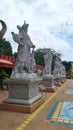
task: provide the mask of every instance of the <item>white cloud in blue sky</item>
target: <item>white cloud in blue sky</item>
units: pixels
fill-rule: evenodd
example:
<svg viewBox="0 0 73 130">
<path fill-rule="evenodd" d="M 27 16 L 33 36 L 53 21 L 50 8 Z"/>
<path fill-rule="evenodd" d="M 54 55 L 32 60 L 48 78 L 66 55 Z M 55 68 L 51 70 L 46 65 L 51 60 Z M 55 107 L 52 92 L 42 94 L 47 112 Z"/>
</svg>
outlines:
<svg viewBox="0 0 73 130">
<path fill-rule="evenodd" d="M 64 60 L 73 61 L 73 0 L 2 0 L 0 3 L 0 19 L 2 19 L 6 22 L 7 26 L 7 31 L 4 37 L 8 40 L 10 41 L 14 51 L 18 50 L 17 49 L 17 43 L 14 42 L 12 38 L 11 31 L 13 31 L 17 33 L 18 31 L 16 27 L 18 25 L 20 25 L 21 26 L 24 22 L 25 19 L 28 24 L 29 22 L 29 32 L 28 32 L 31 38 L 33 43 L 35 44 L 36 48 L 41 48 L 46 47 L 51 48 L 61 53 L 62 53 L 62 60 Z"/>
</svg>

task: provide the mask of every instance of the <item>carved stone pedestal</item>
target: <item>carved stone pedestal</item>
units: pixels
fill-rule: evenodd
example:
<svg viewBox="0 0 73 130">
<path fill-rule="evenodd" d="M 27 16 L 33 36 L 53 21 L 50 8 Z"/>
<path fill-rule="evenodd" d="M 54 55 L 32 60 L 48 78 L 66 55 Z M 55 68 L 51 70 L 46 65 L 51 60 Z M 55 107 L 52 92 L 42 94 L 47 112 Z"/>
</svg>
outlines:
<svg viewBox="0 0 73 130">
<path fill-rule="evenodd" d="M 56 78 L 55 76 L 55 85 L 58 87 L 62 86 L 61 85 L 61 79 L 58 75 Z"/>
<path fill-rule="evenodd" d="M 44 74 L 42 77 L 42 83 L 46 89 L 47 92 L 52 92 L 56 91 L 57 87 L 56 89 L 56 86 L 54 86 L 54 79 L 53 75 L 46 74 L 48 75 Z"/>
<path fill-rule="evenodd" d="M 9 111 L 8 105 L 10 107 L 9 103 L 10 104 L 12 104 L 12 108 L 14 105 L 15 107 L 19 106 L 19 109 L 23 108 L 24 110 L 24 112 L 29 113 L 30 113 L 34 110 L 40 105 L 42 104 L 44 100 L 42 98 L 40 93 L 39 92 L 39 80 L 40 82 L 39 78 L 34 79 L 36 78 L 31 79 L 33 78 L 27 78 L 27 80 L 23 79 L 25 80 L 14 80 L 10 79 L 8 82 L 9 93 L 8 98 L 4 101 L 4 105 L 5 103 L 7 108 L 8 108 Z M 28 107 L 28 111 L 27 109 Z M 10 109 L 11 111 L 11 108 Z"/>
<path fill-rule="evenodd" d="M 8 100 L 7 98 L 4 102 L 8 103 L 23 104 L 29 104 L 29 105 L 33 103 L 39 99 L 40 97 L 41 99 L 41 95 L 39 93 L 39 86 L 38 85 L 39 81 L 37 79 L 35 80 L 9 80 L 8 83 L 9 93 Z"/>
<path fill-rule="evenodd" d="M 64 83 L 66 81 L 66 77 L 61 77 L 61 83 Z"/>
</svg>

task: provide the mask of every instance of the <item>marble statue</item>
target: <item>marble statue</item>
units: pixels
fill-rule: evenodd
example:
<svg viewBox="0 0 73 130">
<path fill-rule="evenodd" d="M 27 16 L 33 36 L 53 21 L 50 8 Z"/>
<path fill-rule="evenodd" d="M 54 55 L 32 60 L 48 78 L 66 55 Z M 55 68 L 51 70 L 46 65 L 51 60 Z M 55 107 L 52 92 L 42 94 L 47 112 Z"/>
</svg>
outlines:
<svg viewBox="0 0 73 130">
<path fill-rule="evenodd" d="M 64 65 L 62 63 L 61 70 L 61 77 L 66 77 L 66 70 Z"/>
<path fill-rule="evenodd" d="M 53 73 L 55 77 L 60 76 L 61 66 L 62 62 L 61 64 L 61 60 L 59 56 L 57 55 L 56 54 L 55 62 L 54 69 Z"/>
<path fill-rule="evenodd" d="M 45 64 L 45 68 L 43 73 L 46 74 L 51 74 L 51 67 L 52 59 L 52 55 L 50 49 L 46 49 L 48 48 L 44 49 L 44 56 Z"/>
<path fill-rule="evenodd" d="M 55 78 L 55 84 L 61 85 L 61 83 L 63 83 L 65 81 L 66 77 L 66 72 L 65 67 L 62 63 L 60 56 L 57 54 L 55 60 L 55 62 L 53 74 Z"/>
<path fill-rule="evenodd" d="M 33 74 L 34 70 L 33 68 L 32 70 L 32 64 L 34 63 L 30 63 L 34 60 L 34 56 L 31 56 L 31 50 L 32 48 L 34 54 L 34 49 L 35 47 L 32 42 L 28 34 L 27 35 L 28 30 L 28 26 L 30 25 L 26 24 L 25 20 L 24 23 L 21 28 L 18 24 L 17 27 L 19 31 L 18 35 L 17 33 L 16 35 L 13 31 L 12 34 L 14 41 L 18 43 L 18 53 L 15 66 L 13 72 L 12 70 L 11 78 L 15 78 L 16 73 L 31 73 L 32 72 Z"/>
<path fill-rule="evenodd" d="M 32 50 L 30 61 L 30 72 L 33 73 L 34 72 L 35 74 L 36 70 L 36 63 L 34 57 L 34 47 Z"/>
</svg>

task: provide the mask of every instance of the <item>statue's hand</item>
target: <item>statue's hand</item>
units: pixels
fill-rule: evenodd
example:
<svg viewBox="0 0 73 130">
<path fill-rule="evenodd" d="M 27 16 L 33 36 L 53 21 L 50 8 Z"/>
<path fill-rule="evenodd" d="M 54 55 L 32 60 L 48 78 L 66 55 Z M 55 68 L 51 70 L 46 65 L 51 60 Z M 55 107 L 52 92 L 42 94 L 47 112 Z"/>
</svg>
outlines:
<svg viewBox="0 0 73 130">
<path fill-rule="evenodd" d="M 21 32 L 22 30 L 22 29 L 18 24 L 17 27 Z"/>
<path fill-rule="evenodd" d="M 19 42 L 20 38 L 19 40 L 18 35 L 13 32 L 11 32 L 13 39 L 15 42 L 19 43 Z"/>
</svg>

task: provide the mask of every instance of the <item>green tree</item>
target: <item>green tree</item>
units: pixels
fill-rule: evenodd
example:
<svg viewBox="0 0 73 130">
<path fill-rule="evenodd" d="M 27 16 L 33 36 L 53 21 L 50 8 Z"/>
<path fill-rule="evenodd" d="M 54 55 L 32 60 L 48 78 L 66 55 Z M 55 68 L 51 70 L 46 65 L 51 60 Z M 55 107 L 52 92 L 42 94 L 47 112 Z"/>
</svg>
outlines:
<svg viewBox="0 0 73 130">
<path fill-rule="evenodd" d="M 7 56 L 12 56 L 12 48 L 8 40 L 7 42 L 5 39 L 0 39 L 0 54 L 9 55 Z"/>
<path fill-rule="evenodd" d="M 45 66 L 44 59 L 44 55 L 42 49 L 37 49 L 35 52 L 34 57 L 37 65 L 38 64 L 44 66 Z"/>
<path fill-rule="evenodd" d="M 67 78 L 71 78 L 71 76 L 72 66 L 71 65 L 72 61 L 62 61 L 62 64 L 65 66 L 66 70 L 66 74 Z"/>
<path fill-rule="evenodd" d="M 65 66 L 66 70 L 67 71 L 72 68 L 71 63 L 73 62 L 69 61 L 62 61 L 62 64 Z"/>
</svg>

